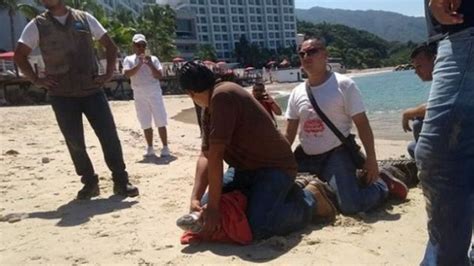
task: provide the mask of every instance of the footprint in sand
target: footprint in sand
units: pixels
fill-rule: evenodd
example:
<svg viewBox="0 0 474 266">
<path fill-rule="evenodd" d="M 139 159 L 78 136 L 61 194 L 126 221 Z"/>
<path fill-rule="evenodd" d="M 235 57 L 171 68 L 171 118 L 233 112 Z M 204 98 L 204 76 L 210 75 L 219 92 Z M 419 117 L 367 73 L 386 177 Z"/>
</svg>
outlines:
<svg viewBox="0 0 474 266">
<path fill-rule="evenodd" d="M 19 155 L 19 152 L 15 150 L 9 150 L 5 152 L 5 155 L 14 156 Z"/>
</svg>

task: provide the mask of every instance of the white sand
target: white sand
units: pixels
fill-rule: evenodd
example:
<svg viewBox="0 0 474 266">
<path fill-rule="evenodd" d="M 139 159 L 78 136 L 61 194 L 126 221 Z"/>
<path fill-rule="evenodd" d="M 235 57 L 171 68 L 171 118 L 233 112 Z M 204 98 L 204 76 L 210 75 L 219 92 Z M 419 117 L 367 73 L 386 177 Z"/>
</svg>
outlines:
<svg viewBox="0 0 474 266">
<path fill-rule="evenodd" d="M 231 245 L 205 244 L 189 247 L 180 245 L 179 239 L 181 232 L 175 225 L 175 219 L 188 210 L 188 202 L 192 186 L 196 160 L 200 146 L 199 131 L 196 125 L 170 120 L 168 129 L 171 149 L 176 160 L 168 163 L 163 160 L 157 160 L 153 163 L 143 163 L 144 139 L 135 117 L 133 101 L 111 103 L 118 128 L 128 169 L 133 183 L 140 187 L 140 197 L 122 201 L 112 196 L 112 183 L 97 139 L 87 122 L 85 127 L 88 150 L 97 172 L 101 178 L 101 196 L 89 202 L 71 202 L 81 186 L 58 128 L 50 106 L 16 107 L 0 108 L 0 215 L 21 214 L 17 222 L 0 222 L 0 265 L 51 264 L 141 264 L 147 263 L 180 265 L 189 264 L 244 264 L 252 262 L 268 262 L 272 264 L 293 264 L 312 265 L 333 264 L 416 265 L 421 260 L 427 236 L 425 225 L 426 218 L 423 198 L 419 188 L 411 189 L 407 202 L 386 205 L 374 212 L 355 218 L 339 216 L 334 226 L 314 226 L 286 237 L 276 237 L 244 247 Z M 379 160 L 404 154 L 407 142 L 376 140 Z M 164 99 L 170 118 L 184 109 L 191 108 L 193 103 L 186 97 L 172 96 Z M 159 140 L 154 140 L 158 147 Z"/>
</svg>

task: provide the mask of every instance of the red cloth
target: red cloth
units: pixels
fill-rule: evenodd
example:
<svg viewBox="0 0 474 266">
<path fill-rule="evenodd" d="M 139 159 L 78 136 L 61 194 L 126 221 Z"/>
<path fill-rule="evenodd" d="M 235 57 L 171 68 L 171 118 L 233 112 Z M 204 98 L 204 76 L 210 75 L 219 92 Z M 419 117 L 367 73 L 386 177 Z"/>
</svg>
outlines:
<svg viewBox="0 0 474 266">
<path fill-rule="evenodd" d="M 181 238 L 181 245 L 196 243 L 203 241 L 231 243 L 235 243 L 243 245 L 249 245 L 252 241 L 252 234 L 246 215 L 247 200 L 246 196 L 239 191 L 234 191 L 222 195 L 220 204 L 221 224 L 220 230 L 210 235 L 206 235 L 199 233 L 195 233 L 188 231 L 183 234 Z"/>
</svg>

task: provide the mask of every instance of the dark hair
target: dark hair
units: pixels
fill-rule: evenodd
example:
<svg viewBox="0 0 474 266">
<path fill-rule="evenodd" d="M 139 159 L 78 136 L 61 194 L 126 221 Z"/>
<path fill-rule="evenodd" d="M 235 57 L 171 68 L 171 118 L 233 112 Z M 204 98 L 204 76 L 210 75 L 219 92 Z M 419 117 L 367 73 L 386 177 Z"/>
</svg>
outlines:
<svg viewBox="0 0 474 266">
<path fill-rule="evenodd" d="M 182 89 L 185 90 L 199 93 L 213 88 L 216 82 L 216 78 L 213 72 L 207 67 L 203 64 L 190 61 L 182 66 L 178 71 L 178 77 L 179 83 Z"/>
<path fill-rule="evenodd" d="M 419 55 L 419 54 L 423 53 L 428 56 L 435 57 L 437 53 L 436 48 L 437 50 L 437 45 L 435 44 L 422 44 L 414 49 L 410 56 L 411 59 L 413 59 Z"/>
<path fill-rule="evenodd" d="M 257 87 L 261 87 L 265 88 L 265 84 L 261 81 L 256 81 L 253 87 L 253 88 Z"/>
<path fill-rule="evenodd" d="M 298 51 L 300 50 L 303 43 L 309 41 L 314 43 L 318 43 L 324 47 L 325 49 L 326 47 L 326 41 L 324 37 L 320 37 L 309 35 L 305 35 L 303 42 L 299 45 L 298 46 Z"/>
</svg>

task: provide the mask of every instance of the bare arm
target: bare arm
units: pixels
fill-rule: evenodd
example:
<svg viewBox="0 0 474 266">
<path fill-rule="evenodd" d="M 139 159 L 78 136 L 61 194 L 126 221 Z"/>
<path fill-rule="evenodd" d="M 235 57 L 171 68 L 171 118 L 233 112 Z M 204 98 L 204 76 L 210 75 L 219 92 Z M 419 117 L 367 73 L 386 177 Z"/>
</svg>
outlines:
<svg viewBox="0 0 474 266">
<path fill-rule="evenodd" d="M 296 120 L 288 119 L 287 122 L 285 134 L 285 136 L 290 144 L 291 145 L 292 145 L 295 139 L 297 133 L 299 122 L 299 120 Z"/>
<path fill-rule="evenodd" d="M 270 98 L 271 107 L 273 112 L 277 115 L 282 115 L 282 111 L 280 107 L 277 102 L 275 102 L 273 98 Z"/>
<path fill-rule="evenodd" d="M 146 63 L 150 68 L 152 72 L 152 74 L 155 79 L 159 79 L 162 78 L 162 71 L 156 68 L 156 67 L 152 61 L 152 59 L 151 58 L 147 58 L 147 63 Z"/>
<path fill-rule="evenodd" d="M 219 209 L 220 202 L 222 190 L 223 168 L 223 160 L 225 149 L 225 144 L 210 144 L 208 156 L 208 164 L 209 200 L 207 205 L 204 209 L 203 214 L 203 219 L 204 223 L 203 232 L 209 233 L 213 232 L 219 228 L 221 224 Z"/>
<path fill-rule="evenodd" d="M 370 126 L 369 121 L 364 111 L 363 113 L 357 114 L 352 117 L 352 118 L 357 128 L 359 136 L 362 142 L 367 158 L 364 168 L 367 172 L 367 183 L 370 184 L 377 180 L 378 174 L 378 167 L 376 159 L 376 155 L 374 145 L 374 138 L 373 133 Z"/>
<path fill-rule="evenodd" d="M 201 211 L 200 201 L 208 185 L 208 160 L 206 156 L 205 152 L 201 152 L 201 153 L 198 159 L 196 168 L 194 185 L 191 197 L 191 211 Z"/>
<path fill-rule="evenodd" d="M 48 77 L 42 78 L 40 79 L 34 71 L 31 65 L 28 60 L 28 57 L 32 50 L 31 48 L 24 44 L 19 42 L 15 50 L 14 55 L 14 60 L 17 65 L 26 78 L 34 84 L 48 89 L 57 85 L 57 82 L 52 79 Z"/>
<path fill-rule="evenodd" d="M 37 76 L 28 60 L 28 57 L 32 50 L 31 48 L 24 44 L 19 42 L 15 50 L 14 55 L 14 60 L 17 65 L 21 71 L 25 76 L 25 77 L 33 83 L 37 80 Z"/>
<path fill-rule="evenodd" d="M 225 149 L 225 144 L 210 144 L 209 148 L 208 159 L 208 171 L 209 193 L 209 197 L 208 208 L 218 209 L 221 195 L 222 188 L 223 170 L 223 161 Z"/>
<path fill-rule="evenodd" d="M 405 132 L 410 131 L 412 131 L 409 125 L 409 121 L 414 119 L 418 117 L 421 118 L 425 117 L 426 109 L 427 104 L 422 104 L 418 106 L 413 108 L 406 109 L 403 114 L 402 119 L 402 123 L 403 129 Z"/>
<path fill-rule="evenodd" d="M 105 48 L 106 52 L 106 56 L 107 66 L 106 73 L 103 77 L 98 77 L 96 80 L 97 83 L 102 84 L 108 81 L 112 78 L 115 68 L 115 66 L 117 55 L 118 48 L 117 47 L 113 41 L 108 35 L 109 34 L 105 34 L 100 38 L 99 43 Z"/>
<path fill-rule="evenodd" d="M 124 75 L 129 78 L 135 75 L 142 66 L 143 65 L 143 61 L 142 58 L 139 58 L 139 63 L 130 69 L 124 70 Z"/>
</svg>

